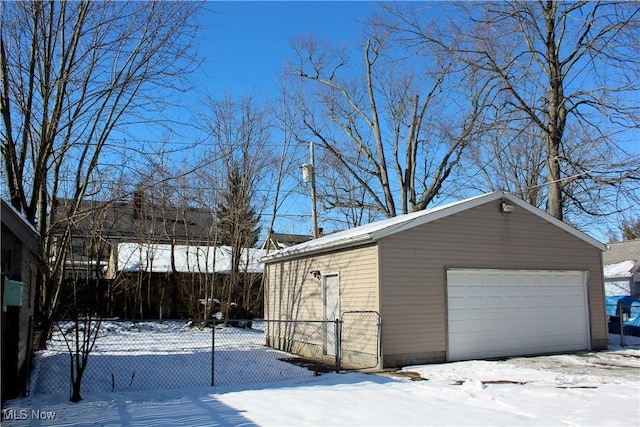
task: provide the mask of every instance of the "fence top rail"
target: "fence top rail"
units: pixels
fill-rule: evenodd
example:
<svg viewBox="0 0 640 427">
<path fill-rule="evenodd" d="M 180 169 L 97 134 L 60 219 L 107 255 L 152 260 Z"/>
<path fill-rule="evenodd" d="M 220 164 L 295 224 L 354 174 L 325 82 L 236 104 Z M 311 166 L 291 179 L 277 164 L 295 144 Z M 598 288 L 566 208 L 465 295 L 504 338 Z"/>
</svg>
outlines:
<svg viewBox="0 0 640 427">
<path fill-rule="evenodd" d="M 374 315 L 377 317 L 381 317 L 378 311 L 372 310 L 353 310 L 351 311 L 346 311 L 341 314 L 341 318 L 344 318 L 346 314 L 347 315 L 357 314 L 360 315 L 366 315 L 366 314 L 370 315 Z"/>
<path fill-rule="evenodd" d="M 301 320 L 303 319 L 297 320 L 287 320 L 267 319 L 262 319 L 258 320 L 267 323 L 334 323 L 337 321 L 335 320 L 341 321 L 338 319 L 334 320 Z"/>
</svg>

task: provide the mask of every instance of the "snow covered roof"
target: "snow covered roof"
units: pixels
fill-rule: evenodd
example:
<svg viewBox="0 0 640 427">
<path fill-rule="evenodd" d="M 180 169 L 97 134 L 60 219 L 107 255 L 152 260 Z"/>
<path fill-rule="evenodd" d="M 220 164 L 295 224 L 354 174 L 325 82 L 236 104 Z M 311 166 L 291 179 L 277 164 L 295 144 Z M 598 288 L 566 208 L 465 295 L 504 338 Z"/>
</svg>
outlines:
<svg viewBox="0 0 640 427">
<path fill-rule="evenodd" d="M 628 260 L 613 264 L 608 264 L 604 265 L 603 272 L 605 278 L 612 278 L 629 277 L 633 275 L 634 271 L 635 262 L 632 260 Z"/>
<path fill-rule="evenodd" d="M 231 272 L 231 246 L 221 246 L 217 247 L 189 245 L 174 245 L 173 250 L 173 258 L 176 271 L 192 273 L 215 273 L 227 274 Z M 167 244 L 139 243 L 118 243 L 117 270 L 131 272 L 137 271 L 154 272 L 171 272 L 172 246 Z M 263 264 L 259 260 L 267 253 L 264 249 L 246 248 L 241 251 L 240 272 L 263 273 Z"/>
<path fill-rule="evenodd" d="M 350 247 L 376 241 L 384 237 L 449 216 L 493 201 L 504 199 L 534 214 L 582 240 L 596 247 L 602 251 L 606 250 L 606 245 L 572 227 L 541 210 L 507 192 L 499 191 L 478 196 L 425 210 L 397 216 L 312 240 L 287 248 L 273 252 L 261 259 L 266 262 L 279 259 L 292 257 L 300 255 Z"/>
<path fill-rule="evenodd" d="M 605 278 L 619 278 L 636 276 L 640 279 L 640 239 L 609 243 L 608 250 L 603 253 L 603 269 Z"/>
</svg>

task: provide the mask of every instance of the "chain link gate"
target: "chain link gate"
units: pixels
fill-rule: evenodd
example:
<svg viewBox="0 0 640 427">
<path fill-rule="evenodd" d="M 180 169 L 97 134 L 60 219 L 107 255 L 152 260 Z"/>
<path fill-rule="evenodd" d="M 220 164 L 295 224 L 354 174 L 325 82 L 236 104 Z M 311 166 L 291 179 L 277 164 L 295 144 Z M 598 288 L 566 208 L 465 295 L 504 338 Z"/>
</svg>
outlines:
<svg viewBox="0 0 640 427">
<path fill-rule="evenodd" d="M 340 346 L 338 362 L 339 369 L 361 370 L 379 368 L 381 360 L 381 328 L 382 324 L 380 314 L 375 311 L 347 311 L 342 314 L 340 321 L 340 328 L 339 338 Z"/>
</svg>

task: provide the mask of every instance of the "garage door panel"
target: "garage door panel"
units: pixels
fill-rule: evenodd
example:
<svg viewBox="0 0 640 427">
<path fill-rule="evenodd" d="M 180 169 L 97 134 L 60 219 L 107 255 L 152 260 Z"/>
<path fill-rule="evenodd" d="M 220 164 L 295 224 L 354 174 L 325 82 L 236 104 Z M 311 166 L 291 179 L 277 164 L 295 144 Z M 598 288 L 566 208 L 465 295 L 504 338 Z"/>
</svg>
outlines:
<svg viewBox="0 0 640 427">
<path fill-rule="evenodd" d="M 586 286 L 584 273 L 580 271 L 467 270 L 449 270 L 447 274 L 448 294 L 448 360 L 456 360 L 581 350 L 589 348 L 588 318 L 586 303 Z"/>
</svg>

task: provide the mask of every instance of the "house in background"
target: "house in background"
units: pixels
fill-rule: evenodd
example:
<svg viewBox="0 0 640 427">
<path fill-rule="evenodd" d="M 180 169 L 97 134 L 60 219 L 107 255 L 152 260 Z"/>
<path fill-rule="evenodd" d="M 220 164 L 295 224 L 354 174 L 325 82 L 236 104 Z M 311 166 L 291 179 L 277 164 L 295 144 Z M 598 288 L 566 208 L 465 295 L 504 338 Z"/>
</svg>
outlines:
<svg viewBox="0 0 640 427">
<path fill-rule="evenodd" d="M 278 233 L 272 232 L 265 241 L 262 248 L 268 250 L 269 252 L 286 248 L 302 243 L 306 242 L 312 239 L 312 236 L 308 235 L 291 234 L 283 233 Z"/>
<path fill-rule="evenodd" d="M 265 257 L 265 318 L 271 321 L 334 320 L 355 312 L 380 313 L 381 331 L 353 329 L 345 319 L 341 339 L 343 367 L 372 354 L 378 357 L 377 369 L 427 363 L 486 358 L 606 349 L 608 344 L 607 320 L 605 315 L 602 258 L 605 245 L 508 193 L 494 192 L 466 200 L 373 223 L 313 240 L 272 253 Z M 267 344 L 275 348 L 290 349 L 301 355 L 332 354 L 335 337 L 328 327 L 313 336 L 294 327 L 279 328 L 269 323 L 266 332 Z"/>
<path fill-rule="evenodd" d="M 215 223 L 212 211 L 208 209 L 176 206 L 147 199 L 142 192 L 136 192 L 132 201 L 96 201 L 92 200 L 82 201 L 74 217 L 69 215 L 71 205 L 77 203 L 70 199 L 58 199 L 54 207 L 57 220 L 52 226 L 52 233 L 54 237 L 62 235 L 68 226 L 71 230 L 71 248 L 68 252 L 65 268 L 65 277 L 72 279 L 98 279 L 106 273 L 109 258 L 119 242 L 139 242 L 165 244 L 211 244 L 215 239 Z"/>
<path fill-rule="evenodd" d="M 1 222 L 1 274 L 2 291 L 0 295 L 2 299 L 2 337 L 0 350 L 2 363 L 2 401 L 24 395 L 29 368 L 32 344 L 32 333 L 37 271 L 38 267 L 39 237 L 37 232 L 18 211 L 2 199 L 0 212 Z"/>
<path fill-rule="evenodd" d="M 110 267 L 107 277 L 115 279 L 116 284 L 126 284 L 134 289 L 139 277 L 152 287 L 143 286 L 142 292 L 148 292 L 149 306 L 158 311 L 160 300 L 164 301 L 166 314 L 173 313 L 173 317 L 203 318 L 203 301 L 218 300 L 228 309 L 225 304 L 236 303 L 256 316 L 262 316 L 263 308 L 263 295 L 261 286 L 263 271 L 263 265 L 260 260 L 266 254 L 266 250 L 254 248 L 241 248 L 236 274 L 232 264 L 232 246 L 178 245 L 121 242 L 117 246 L 117 258 L 112 258 L 109 263 Z M 122 301 L 123 294 L 117 300 Z"/>
<path fill-rule="evenodd" d="M 608 244 L 609 249 L 603 253 L 605 292 L 606 296 L 627 295 L 640 297 L 640 239 L 624 241 Z"/>
<path fill-rule="evenodd" d="M 68 228 L 71 234 L 70 243 L 65 245 L 64 286 L 61 296 L 61 313 L 66 313 L 65 307 L 75 303 L 74 294 L 81 294 L 81 301 L 102 316 L 132 318 L 157 318 L 162 308 L 165 318 L 188 316 L 188 308 L 183 307 L 180 293 L 175 290 L 175 277 L 165 274 L 139 274 L 134 282 L 117 280 L 116 273 L 119 247 L 122 243 L 173 246 L 201 246 L 214 245 L 217 239 L 215 218 L 212 210 L 187 206 L 178 206 L 150 198 L 141 191 L 136 191 L 131 200 L 111 201 L 84 200 L 75 210 L 76 200 L 58 199 L 54 205 L 56 221 L 51 225 L 54 245 L 64 244 L 62 237 Z M 59 250 L 50 255 L 50 262 L 55 263 Z M 163 303 L 151 300 L 161 298 Z"/>
</svg>

